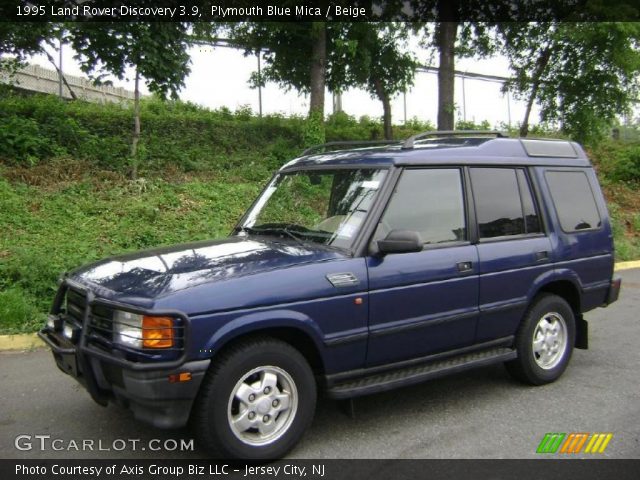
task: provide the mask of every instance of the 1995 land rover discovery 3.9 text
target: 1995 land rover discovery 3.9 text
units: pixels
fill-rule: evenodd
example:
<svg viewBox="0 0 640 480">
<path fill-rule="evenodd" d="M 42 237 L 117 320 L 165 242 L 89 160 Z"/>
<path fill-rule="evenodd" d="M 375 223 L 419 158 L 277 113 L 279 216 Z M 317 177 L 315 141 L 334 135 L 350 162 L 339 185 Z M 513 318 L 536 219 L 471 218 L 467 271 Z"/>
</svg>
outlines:
<svg viewBox="0 0 640 480">
<path fill-rule="evenodd" d="M 338 400 L 387 390 L 470 368 L 503 361 L 512 376 L 538 386 L 558 379 L 566 368 L 574 348 L 587 348 L 586 312 L 617 300 L 621 280 L 613 278 L 613 241 L 607 210 L 593 169 L 579 144 L 567 141 L 505 138 L 494 132 L 430 132 L 397 143 L 330 151 L 331 144 L 309 151 L 281 168 L 227 238 L 126 254 L 85 266 L 64 275 L 41 338 L 50 346 L 59 369 L 75 377 L 102 406 L 111 400 L 132 410 L 135 417 L 159 427 L 179 427 L 192 422 L 201 445 L 215 455 L 247 459 L 281 458 L 294 446 L 312 420 L 319 390 Z"/>
</svg>

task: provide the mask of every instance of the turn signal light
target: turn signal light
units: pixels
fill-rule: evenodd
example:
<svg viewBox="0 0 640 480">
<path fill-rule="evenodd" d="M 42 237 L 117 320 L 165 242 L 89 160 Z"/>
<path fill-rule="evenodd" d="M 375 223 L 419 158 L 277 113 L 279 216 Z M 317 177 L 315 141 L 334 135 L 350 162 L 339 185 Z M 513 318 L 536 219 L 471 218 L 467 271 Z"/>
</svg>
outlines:
<svg viewBox="0 0 640 480">
<path fill-rule="evenodd" d="M 143 347 L 148 348 L 169 348 L 174 346 L 173 323 L 173 318 L 167 317 L 143 316 L 142 327 L 142 333 Z"/>
<path fill-rule="evenodd" d="M 169 378 L 169 383 L 174 383 L 190 381 L 192 378 L 192 374 L 189 372 L 182 372 L 178 374 L 173 374 L 169 375 L 168 380 Z"/>
</svg>

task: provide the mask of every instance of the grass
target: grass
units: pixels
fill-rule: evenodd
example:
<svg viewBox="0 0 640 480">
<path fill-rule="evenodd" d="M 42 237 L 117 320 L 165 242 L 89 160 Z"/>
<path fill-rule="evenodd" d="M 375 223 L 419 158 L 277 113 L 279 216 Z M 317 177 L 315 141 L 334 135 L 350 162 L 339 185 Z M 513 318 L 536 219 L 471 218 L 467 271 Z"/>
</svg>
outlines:
<svg viewBox="0 0 640 480">
<path fill-rule="evenodd" d="M 637 184 L 619 183 L 613 183 L 604 179 L 602 186 L 607 202 L 614 236 L 615 252 L 616 260 L 621 261 L 636 260 L 640 259 L 640 212 L 640 189 Z"/>
<path fill-rule="evenodd" d="M 154 177 L 133 182 L 107 171 L 87 171 L 81 175 L 74 173 L 72 179 L 64 179 L 64 172 L 79 172 L 84 167 L 76 161 L 65 159 L 49 164 L 48 175 L 39 176 L 31 172 L 28 183 L 16 179 L 22 173 L 5 167 L 0 183 L 0 224 L 4 226 L 0 232 L 0 333 L 16 333 L 33 331 L 42 321 L 55 292 L 57 278 L 63 272 L 88 262 L 114 254 L 148 247 L 225 236 L 256 195 L 269 174 L 252 172 L 253 180 L 244 179 L 235 172 L 194 176 L 176 175 L 172 178 Z"/>
</svg>

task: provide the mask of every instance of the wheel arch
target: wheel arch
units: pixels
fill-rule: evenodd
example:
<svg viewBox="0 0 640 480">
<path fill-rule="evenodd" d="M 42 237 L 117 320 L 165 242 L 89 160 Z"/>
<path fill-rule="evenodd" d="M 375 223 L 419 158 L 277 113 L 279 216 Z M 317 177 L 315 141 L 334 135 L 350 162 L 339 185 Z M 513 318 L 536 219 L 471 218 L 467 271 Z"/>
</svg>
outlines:
<svg viewBox="0 0 640 480">
<path fill-rule="evenodd" d="M 277 311 L 267 315 L 255 314 L 239 317 L 226 324 L 213 335 L 207 343 L 206 348 L 212 354 L 210 358 L 215 362 L 215 358 L 225 350 L 241 342 L 257 337 L 269 337 L 285 342 L 300 352 L 305 358 L 314 372 L 321 375 L 325 370 L 325 362 L 323 357 L 324 349 L 324 344 L 322 340 L 322 334 L 317 325 L 308 317 L 297 312 L 285 311 Z"/>
<path fill-rule="evenodd" d="M 580 315 L 581 309 L 581 302 L 579 289 L 573 282 L 567 279 L 561 279 L 552 281 L 541 286 L 537 291 L 535 297 L 543 293 L 547 293 L 554 294 L 564 299 L 570 306 L 576 316 Z"/>
<path fill-rule="evenodd" d="M 538 285 L 534 293 L 530 298 L 530 303 L 534 301 L 538 296 L 545 293 L 554 294 L 565 300 L 569 305 L 574 314 L 575 326 L 575 336 L 574 347 L 581 349 L 588 349 L 589 342 L 588 339 L 588 325 L 582 315 L 582 306 L 579 281 L 569 276 L 561 278 L 553 278 L 542 284 Z"/>
</svg>

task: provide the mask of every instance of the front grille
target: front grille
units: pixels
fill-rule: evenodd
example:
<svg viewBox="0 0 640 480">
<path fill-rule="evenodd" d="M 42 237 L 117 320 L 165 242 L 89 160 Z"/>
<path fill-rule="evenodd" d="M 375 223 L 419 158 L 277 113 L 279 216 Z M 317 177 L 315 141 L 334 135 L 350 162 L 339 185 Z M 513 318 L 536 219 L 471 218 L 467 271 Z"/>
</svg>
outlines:
<svg viewBox="0 0 640 480">
<path fill-rule="evenodd" d="M 99 337 L 110 342 L 113 340 L 113 311 L 105 307 L 98 305 L 94 305 L 90 313 L 89 324 L 89 331 Z"/>
<path fill-rule="evenodd" d="M 75 322 L 78 326 L 82 326 L 83 324 L 84 313 L 87 305 L 87 297 L 81 292 L 68 288 L 66 296 L 66 312 L 70 319 Z"/>
<path fill-rule="evenodd" d="M 112 329 L 111 311 L 107 309 L 93 306 L 89 314 L 88 330 L 84 333 L 91 339 L 105 340 L 110 342 L 113 336 Z M 77 327 L 82 328 L 84 323 L 84 316 L 87 306 L 87 295 L 81 291 L 75 290 L 69 287 L 66 294 L 66 307 L 65 309 L 68 321 L 75 323 Z"/>
<path fill-rule="evenodd" d="M 88 315 L 87 329 L 83 329 L 85 316 L 88 306 L 88 298 L 93 296 L 68 284 L 61 287 L 65 289 L 61 304 L 57 304 L 57 312 L 61 314 L 66 322 L 75 324 L 76 328 L 82 329 L 81 333 L 73 343 L 78 343 L 79 338 L 84 337 L 87 346 L 93 346 L 108 352 L 120 351 L 117 355 L 123 354 L 134 361 L 157 361 L 159 356 L 165 359 L 175 357 L 185 351 L 185 339 L 186 322 L 180 318 L 175 318 L 173 326 L 165 329 L 170 329 L 173 340 L 173 347 L 155 348 L 145 345 L 134 347 L 121 342 L 121 336 L 140 338 L 145 329 L 162 330 L 162 327 L 138 327 L 131 325 L 134 333 L 118 333 L 114 325 L 114 309 L 120 309 L 115 305 L 108 305 L 99 301 L 92 301 Z M 123 310 L 127 310 L 125 306 Z"/>
</svg>

